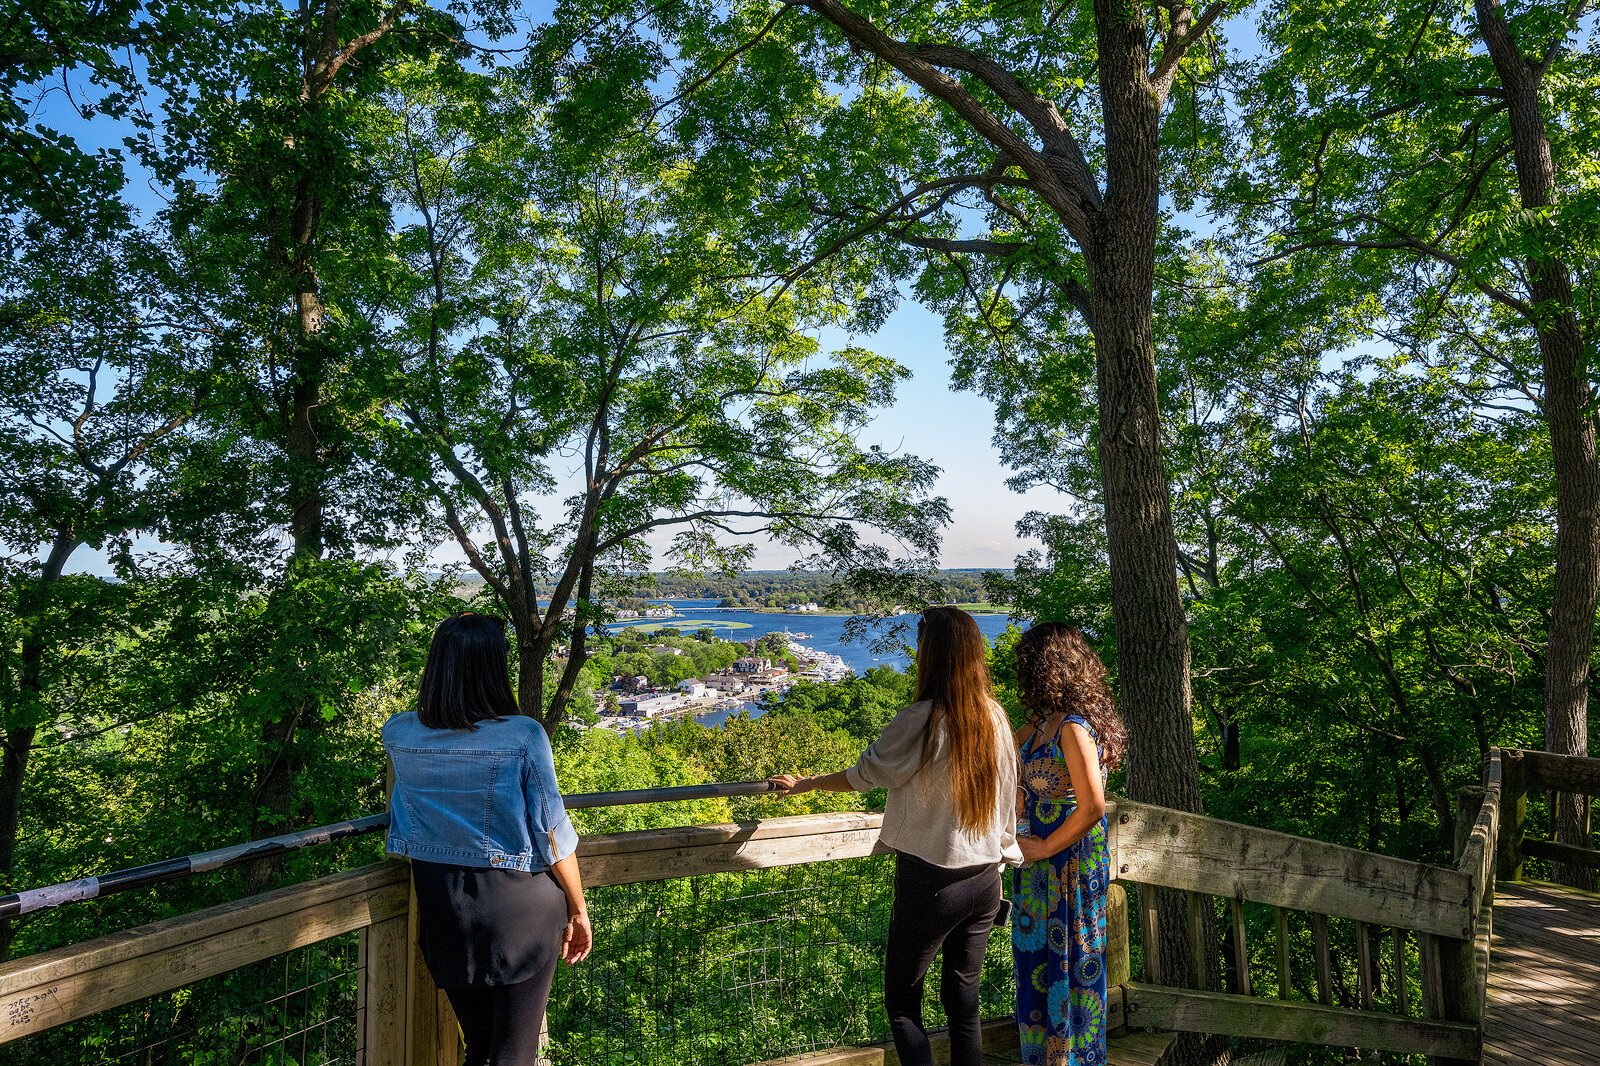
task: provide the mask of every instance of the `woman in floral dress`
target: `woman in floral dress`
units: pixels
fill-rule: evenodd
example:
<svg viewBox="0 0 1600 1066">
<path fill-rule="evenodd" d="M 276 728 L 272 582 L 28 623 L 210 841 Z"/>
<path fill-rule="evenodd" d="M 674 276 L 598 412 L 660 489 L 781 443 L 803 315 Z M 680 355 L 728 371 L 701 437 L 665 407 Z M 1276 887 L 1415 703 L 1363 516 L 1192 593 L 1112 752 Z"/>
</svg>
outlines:
<svg viewBox="0 0 1600 1066">
<path fill-rule="evenodd" d="M 1018 836 L 1025 863 L 1013 876 L 1013 938 L 1017 991 L 1017 1017 L 1023 1063 L 1033 1066 L 1104 1066 L 1107 1061 L 1105 942 L 1110 865 L 1103 776 L 1120 762 L 1127 734 L 1115 706 L 1103 663 L 1078 630 L 1058 622 L 1033 626 L 1016 646 L 1020 694 L 1028 719 L 1016 733 L 1020 755 Z"/>
</svg>

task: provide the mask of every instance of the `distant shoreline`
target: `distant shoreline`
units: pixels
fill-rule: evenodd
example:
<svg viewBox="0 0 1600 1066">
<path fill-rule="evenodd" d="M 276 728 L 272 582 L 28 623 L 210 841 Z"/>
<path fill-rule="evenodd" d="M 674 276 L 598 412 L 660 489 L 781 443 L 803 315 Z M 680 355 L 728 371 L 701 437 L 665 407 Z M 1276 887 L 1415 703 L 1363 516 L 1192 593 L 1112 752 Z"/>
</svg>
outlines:
<svg viewBox="0 0 1600 1066">
<path fill-rule="evenodd" d="M 718 607 L 719 610 L 737 610 L 765 614 L 786 614 L 801 617 L 809 615 L 816 616 L 851 617 L 858 613 L 850 610 L 821 609 L 813 611 L 797 611 L 789 608 L 769 607 L 736 607 L 728 608 Z M 980 603 L 959 603 L 950 605 L 973 614 L 1006 614 L 1010 609 L 1004 605 Z M 664 598 L 657 602 L 672 603 L 672 599 Z"/>
</svg>

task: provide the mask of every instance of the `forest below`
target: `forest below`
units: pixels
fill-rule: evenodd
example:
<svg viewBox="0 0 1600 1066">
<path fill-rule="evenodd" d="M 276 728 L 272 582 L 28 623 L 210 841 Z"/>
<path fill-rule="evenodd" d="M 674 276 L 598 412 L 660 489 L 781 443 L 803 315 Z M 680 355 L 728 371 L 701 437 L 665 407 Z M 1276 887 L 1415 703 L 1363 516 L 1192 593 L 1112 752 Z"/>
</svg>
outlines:
<svg viewBox="0 0 1600 1066">
<path fill-rule="evenodd" d="M 6 5 L 0 82 L 0 893 L 379 811 L 382 720 L 409 705 L 432 627 L 462 607 L 504 616 L 513 640 L 519 709 L 548 727 L 569 792 L 839 769 L 909 696 L 895 671 L 792 692 L 779 708 L 715 731 L 680 722 L 629 738 L 571 727 L 606 658 L 608 610 L 626 597 L 702 594 L 767 607 L 794 594 L 864 615 L 949 601 L 1002 603 L 1016 618 L 1074 622 L 1111 663 L 1131 736 L 1128 767 L 1112 787 L 1136 799 L 1427 861 L 1449 858 L 1457 794 L 1496 744 L 1587 755 L 1600 561 L 1595 385 L 1600 359 L 1600 39 L 1592 4 L 1402 1 L 1355 17 L 1341 4 L 751 2 L 636 5 L 215 0 L 186 4 L 22 2 Z M 914 371 L 986 399 L 1011 489 L 1053 501 L 1022 520 L 1014 569 L 989 575 L 938 569 L 951 510 L 931 459 L 871 443 L 871 426 Z M 372 839 L 0 925 L 0 958 L 17 956 L 376 857 Z M 586 832 L 774 815 L 868 800 L 810 796 L 582 814 Z M 949 362 L 907 367 L 870 347 L 895 309 L 915 304 L 940 317 Z M 1575 802 L 1552 813 L 1558 841 L 1587 844 L 1589 811 Z M 1181 945 L 1160 959 L 1165 984 L 1204 980 Z M 793 554 L 793 572 L 749 572 L 759 543 Z M 998 685 L 1012 713 L 1010 633 L 991 650 Z"/>
</svg>

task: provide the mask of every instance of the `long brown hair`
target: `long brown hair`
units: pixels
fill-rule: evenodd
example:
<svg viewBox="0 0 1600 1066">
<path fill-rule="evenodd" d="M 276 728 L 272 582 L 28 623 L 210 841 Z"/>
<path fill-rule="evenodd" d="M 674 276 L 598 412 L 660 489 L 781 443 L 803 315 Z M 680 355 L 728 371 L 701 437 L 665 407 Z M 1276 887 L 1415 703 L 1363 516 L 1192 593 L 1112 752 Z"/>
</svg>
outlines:
<svg viewBox="0 0 1600 1066">
<path fill-rule="evenodd" d="M 1063 623 L 1047 622 L 1032 626 L 1015 645 L 1020 699 L 1031 723 L 1038 727 L 1058 713 L 1080 716 L 1089 722 L 1101 746 L 1102 760 L 1108 771 L 1120 765 L 1127 746 L 1128 734 L 1110 689 L 1107 668 L 1079 629 Z"/>
<path fill-rule="evenodd" d="M 1001 757 L 1014 758 L 1014 753 L 1001 751 L 1002 739 L 1010 740 L 1009 730 L 998 729 L 984 640 L 977 623 L 969 614 L 955 607 L 941 606 L 924 611 L 919 626 L 915 700 L 933 702 L 927 740 L 942 721 L 948 738 L 952 797 L 959 827 L 970 834 L 989 831 L 998 816 L 999 767 Z"/>
</svg>

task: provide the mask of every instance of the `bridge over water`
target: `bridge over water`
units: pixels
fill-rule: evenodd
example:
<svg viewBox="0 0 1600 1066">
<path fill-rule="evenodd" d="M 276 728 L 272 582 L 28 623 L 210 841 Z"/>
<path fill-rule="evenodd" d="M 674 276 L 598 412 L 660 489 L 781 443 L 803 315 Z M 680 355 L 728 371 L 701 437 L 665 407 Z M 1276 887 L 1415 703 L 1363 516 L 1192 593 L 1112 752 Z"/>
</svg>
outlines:
<svg viewBox="0 0 1600 1066">
<path fill-rule="evenodd" d="M 1463 792 L 1456 864 L 1433 866 L 1119 799 L 1111 813 L 1114 874 L 1107 954 L 1114 1063 L 1156 1066 L 1177 1031 L 1227 1035 L 1261 1063 L 1300 1061 L 1309 1045 L 1423 1056 L 1436 1063 L 1600 1064 L 1600 896 L 1523 879 L 1525 858 L 1600 865 L 1600 853 L 1531 838 L 1524 821 L 1529 791 L 1600 794 L 1600 761 L 1501 749 L 1490 753 L 1481 787 Z M 551 1058 L 558 1065 L 616 1063 L 789 1063 L 813 1066 L 890 1062 L 874 979 L 881 961 L 891 866 L 878 842 L 877 815 L 829 814 L 587 837 L 578 850 L 597 931 L 593 958 L 558 975 L 551 1015 Z M 414 951 L 415 916 L 404 863 L 386 861 L 13 961 L 0 968 L 0 1064 L 204 1062 L 456 1066 L 460 1055 L 450 1010 Z M 1163 943 L 1214 940 L 1224 962 L 1214 991 L 1157 984 Z M 1008 938 L 996 936 L 984 980 L 992 1063 L 1016 1063 L 1015 1031 L 1003 1016 L 1010 989 Z M 249 857 L 241 847 L 199 865 L 228 865 Z M 151 880 L 186 873 L 156 864 Z M 350 824 L 353 832 L 381 827 L 380 818 Z"/>
</svg>

